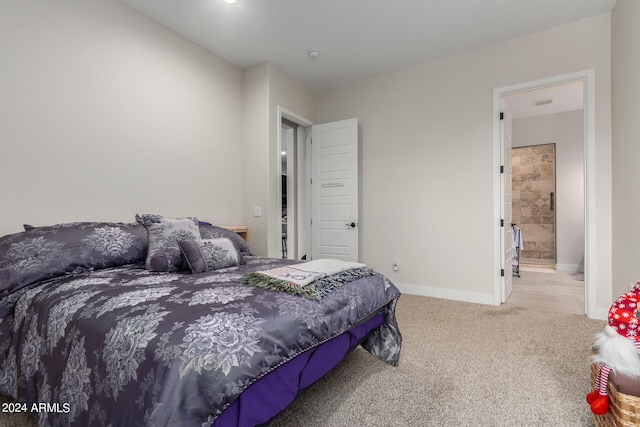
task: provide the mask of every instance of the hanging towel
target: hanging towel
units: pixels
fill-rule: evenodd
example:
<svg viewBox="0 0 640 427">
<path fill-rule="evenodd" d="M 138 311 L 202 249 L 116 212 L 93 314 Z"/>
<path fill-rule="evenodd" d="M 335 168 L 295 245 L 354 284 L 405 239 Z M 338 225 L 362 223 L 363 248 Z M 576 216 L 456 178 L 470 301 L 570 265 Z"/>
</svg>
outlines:
<svg viewBox="0 0 640 427">
<path fill-rule="evenodd" d="M 512 247 L 515 252 L 516 248 L 524 249 L 523 248 L 523 242 L 521 230 L 519 227 L 513 227 L 512 240 Z"/>
</svg>

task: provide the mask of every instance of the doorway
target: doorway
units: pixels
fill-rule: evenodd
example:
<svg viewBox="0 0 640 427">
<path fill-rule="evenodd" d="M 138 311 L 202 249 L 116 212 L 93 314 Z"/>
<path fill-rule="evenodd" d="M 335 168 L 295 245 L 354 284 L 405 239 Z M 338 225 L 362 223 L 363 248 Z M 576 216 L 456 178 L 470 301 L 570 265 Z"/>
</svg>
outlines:
<svg viewBox="0 0 640 427">
<path fill-rule="evenodd" d="M 584 250 L 582 258 L 584 273 L 584 312 L 591 317 L 596 316 L 595 297 L 595 286 L 591 286 L 590 279 L 593 275 L 596 266 L 594 240 L 593 242 L 594 230 L 595 206 L 594 202 L 595 178 L 593 168 L 587 167 L 595 158 L 595 118 L 594 109 L 595 103 L 594 96 L 595 92 L 594 73 L 592 69 L 571 74 L 515 85 L 494 90 L 494 160 L 497 166 L 494 178 L 494 210 L 496 217 L 494 254 L 496 258 L 496 269 L 499 273 L 499 266 L 505 261 L 501 259 L 503 252 L 503 244 L 500 240 L 500 208 L 504 198 L 500 181 L 500 123 L 499 116 L 503 98 L 512 95 L 552 88 L 574 83 L 580 83 L 583 96 L 584 107 L 582 111 L 583 125 L 583 136 L 580 142 L 584 153 L 581 157 L 582 167 L 582 187 L 584 198 L 581 204 L 583 211 L 584 223 L 582 227 Z M 504 278 L 497 273 L 494 283 L 494 303 L 499 306 L 504 284 Z M 556 209 L 558 198 L 556 193 Z M 509 105 L 513 104 L 510 99 Z"/>
<path fill-rule="evenodd" d="M 305 260 L 316 258 L 346 259 L 358 262 L 359 241 L 358 236 L 358 126 L 356 118 L 315 125 L 309 121 L 278 106 L 277 111 L 277 138 L 278 160 L 275 166 L 277 173 L 277 216 L 269 218 L 270 246 L 279 251 L 274 257 Z"/>
<path fill-rule="evenodd" d="M 273 219 L 271 227 L 275 226 L 277 232 L 273 239 L 278 238 L 278 257 L 290 259 L 307 259 L 309 251 L 310 232 L 309 225 L 309 192 L 306 184 L 308 171 L 310 167 L 307 157 L 307 144 L 310 137 L 312 122 L 278 106 L 277 112 L 278 122 L 278 144 L 279 160 L 276 170 L 278 176 L 277 195 L 278 211 L 279 215 Z"/>
<path fill-rule="evenodd" d="M 307 157 L 309 140 L 313 123 L 309 120 L 283 108 L 278 105 L 277 112 L 278 134 L 277 134 L 279 162 L 274 166 L 278 179 L 278 190 L 275 202 L 278 207 L 278 216 L 269 219 L 270 230 L 276 230 L 273 236 L 269 232 L 269 239 L 277 239 L 277 247 L 274 241 L 270 242 L 274 250 L 278 247 L 278 252 L 269 256 L 291 259 L 307 259 L 310 252 L 309 199 L 308 172 L 311 166 Z"/>
<path fill-rule="evenodd" d="M 298 220 L 296 199 L 297 194 L 296 190 L 297 184 L 296 175 L 297 165 L 296 156 L 298 125 L 292 121 L 282 118 L 281 123 L 281 145 L 280 149 L 281 161 L 281 177 L 280 181 L 281 207 L 280 211 L 281 215 L 281 233 L 280 246 L 282 258 L 292 258 L 296 253 L 297 240 L 296 235 L 296 225 Z"/>
</svg>

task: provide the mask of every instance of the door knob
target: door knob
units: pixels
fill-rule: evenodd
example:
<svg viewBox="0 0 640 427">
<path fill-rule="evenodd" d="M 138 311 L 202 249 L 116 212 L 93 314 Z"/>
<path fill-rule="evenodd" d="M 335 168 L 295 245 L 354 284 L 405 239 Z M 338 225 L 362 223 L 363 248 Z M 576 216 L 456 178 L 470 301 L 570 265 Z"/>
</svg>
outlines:
<svg viewBox="0 0 640 427">
<path fill-rule="evenodd" d="M 354 228 L 356 227 L 356 223 L 355 222 L 351 222 L 351 223 L 344 224 L 347 226 L 352 227 L 350 228 Z"/>
</svg>

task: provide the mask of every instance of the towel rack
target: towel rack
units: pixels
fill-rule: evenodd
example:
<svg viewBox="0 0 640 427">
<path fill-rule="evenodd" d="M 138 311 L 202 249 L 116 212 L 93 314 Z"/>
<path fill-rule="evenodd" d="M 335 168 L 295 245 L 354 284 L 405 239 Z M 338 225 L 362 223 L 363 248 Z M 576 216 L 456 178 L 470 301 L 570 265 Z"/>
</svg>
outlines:
<svg viewBox="0 0 640 427">
<path fill-rule="evenodd" d="M 512 274 L 515 276 L 520 277 L 520 253 L 522 242 L 522 238 L 521 229 L 517 227 L 515 223 L 512 223 L 512 246 L 513 250 L 512 263 Z"/>
</svg>

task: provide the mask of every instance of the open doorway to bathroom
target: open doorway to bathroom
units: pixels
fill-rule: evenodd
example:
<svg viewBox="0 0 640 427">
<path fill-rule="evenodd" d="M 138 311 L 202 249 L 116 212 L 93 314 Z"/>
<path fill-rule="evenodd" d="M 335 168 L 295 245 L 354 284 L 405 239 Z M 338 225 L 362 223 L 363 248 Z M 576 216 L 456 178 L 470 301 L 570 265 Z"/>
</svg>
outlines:
<svg viewBox="0 0 640 427">
<path fill-rule="evenodd" d="M 516 93 L 505 96 L 512 113 L 513 221 L 521 230 L 523 246 L 520 250 L 519 267 L 519 276 L 513 278 L 513 291 L 506 304 L 525 306 L 583 314 L 585 310 L 585 285 L 583 273 L 585 269 L 585 133 L 584 82 L 580 80 Z"/>
</svg>

